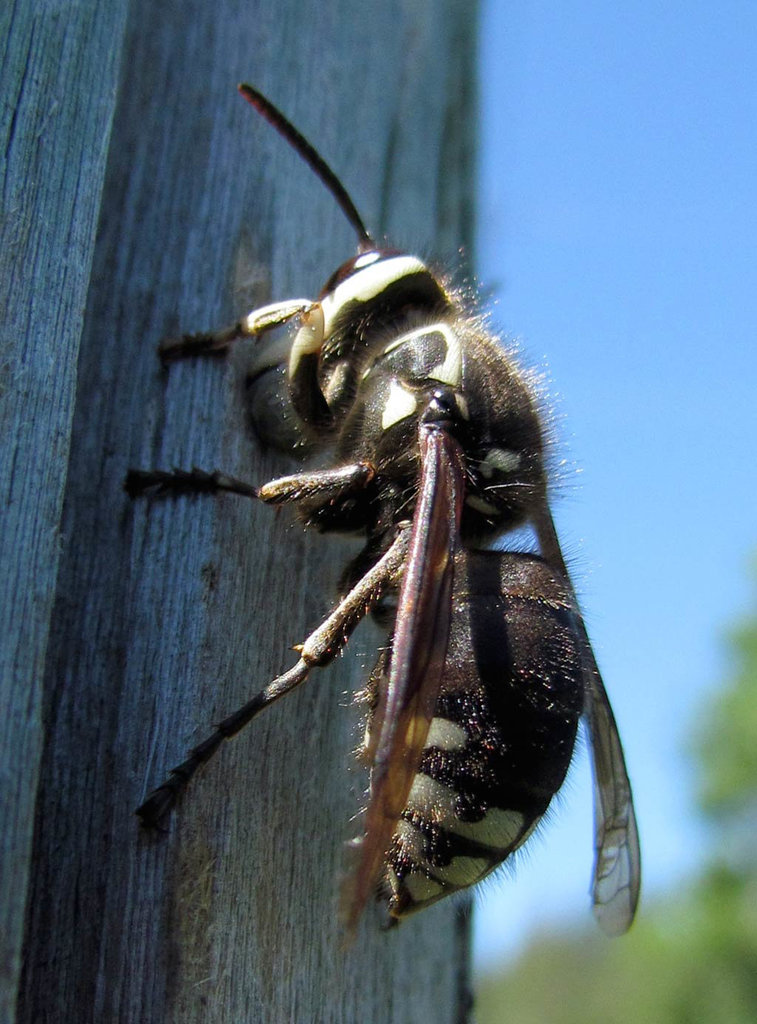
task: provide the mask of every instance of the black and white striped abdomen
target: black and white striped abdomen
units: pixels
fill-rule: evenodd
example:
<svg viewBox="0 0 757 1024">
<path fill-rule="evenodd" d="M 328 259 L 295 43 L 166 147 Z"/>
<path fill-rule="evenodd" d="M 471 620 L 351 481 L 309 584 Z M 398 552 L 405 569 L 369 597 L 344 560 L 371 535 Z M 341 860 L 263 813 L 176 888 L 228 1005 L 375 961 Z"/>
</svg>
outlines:
<svg viewBox="0 0 757 1024">
<path fill-rule="evenodd" d="M 579 716 L 583 705 L 583 690 L 576 625 L 568 590 L 539 557 L 510 553 L 461 551 L 456 558 L 453 612 L 443 683 L 421 762 L 389 852 L 381 894 L 393 916 L 401 917 L 482 879 L 528 838 L 563 781 L 571 760 Z"/>
</svg>

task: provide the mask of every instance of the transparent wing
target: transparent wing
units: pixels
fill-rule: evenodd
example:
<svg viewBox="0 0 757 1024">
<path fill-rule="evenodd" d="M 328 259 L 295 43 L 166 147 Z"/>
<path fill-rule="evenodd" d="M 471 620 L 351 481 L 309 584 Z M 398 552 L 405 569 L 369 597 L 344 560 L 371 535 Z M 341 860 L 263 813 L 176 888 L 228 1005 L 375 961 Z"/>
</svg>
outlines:
<svg viewBox="0 0 757 1024">
<path fill-rule="evenodd" d="M 585 714 L 590 739 L 594 787 L 595 858 L 592 891 L 594 914 L 602 930 L 611 937 L 623 934 L 632 924 L 639 898 L 641 869 L 639 840 L 631 789 L 616 722 L 592 653 L 590 669 L 588 673 Z"/>
<path fill-rule="evenodd" d="M 577 624 L 580 632 L 585 685 L 585 719 L 590 741 L 594 787 L 595 857 L 592 888 L 593 908 L 598 924 L 607 935 L 616 936 L 625 932 L 633 921 L 639 898 L 641 869 L 640 848 L 630 782 L 615 719 L 576 600 Z M 548 562 L 559 569 L 575 594 L 564 560 L 552 518 L 546 500 L 534 519 L 542 554 Z"/>
<path fill-rule="evenodd" d="M 401 583 L 388 680 L 382 712 L 377 722 L 379 730 L 371 772 L 371 791 L 356 871 L 347 884 L 344 895 L 345 925 L 348 936 L 353 933 L 366 901 L 370 898 L 382 871 L 392 838 L 407 800 L 428 733 L 441 684 L 450 626 L 454 556 L 464 495 L 464 481 L 461 450 L 457 442 L 442 429 L 422 425 L 420 439 L 422 466 L 420 488 L 412 525 L 408 553 Z"/>
</svg>

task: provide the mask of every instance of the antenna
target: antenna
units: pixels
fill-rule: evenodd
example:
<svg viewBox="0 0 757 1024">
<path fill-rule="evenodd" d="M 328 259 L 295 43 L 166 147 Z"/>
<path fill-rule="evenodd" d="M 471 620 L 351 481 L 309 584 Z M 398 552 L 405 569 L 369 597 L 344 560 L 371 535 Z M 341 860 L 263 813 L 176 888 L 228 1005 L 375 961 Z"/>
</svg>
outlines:
<svg viewBox="0 0 757 1024">
<path fill-rule="evenodd" d="M 337 176 L 313 146 L 275 106 L 262 93 L 245 83 L 238 85 L 239 92 L 283 137 L 309 166 L 332 195 L 358 236 L 360 252 L 376 248 L 376 243 L 367 230 L 349 194 Z"/>
</svg>

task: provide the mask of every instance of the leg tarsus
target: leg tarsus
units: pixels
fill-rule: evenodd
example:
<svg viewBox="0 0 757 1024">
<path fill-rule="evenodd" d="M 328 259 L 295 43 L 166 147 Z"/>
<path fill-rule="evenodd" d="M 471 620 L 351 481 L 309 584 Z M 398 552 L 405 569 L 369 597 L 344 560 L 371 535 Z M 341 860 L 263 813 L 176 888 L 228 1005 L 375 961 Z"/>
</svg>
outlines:
<svg viewBox="0 0 757 1024">
<path fill-rule="evenodd" d="M 223 491 L 253 498 L 258 498 L 258 490 L 251 484 L 217 470 L 210 472 L 193 467 L 190 471 L 176 468 L 170 471 L 158 470 L 129 470 L 124 481 L 124 489 L 131 498 L 149 495 L 156 497 L 185 494 L 215 494 Z"/>
<path fill-rule="evenodd" d="M 190 470 L 128 470 L 123 487 L 132 499 L 148 494 L 158 497 L 183 494 L 213 494 L 223 491 L 260 499 L 269 505 L 285 504 L 318 498 L 328 501 L 335 501 L 342 497 L 364 489 L 375 476 L 375 468 L 368 463 L 362 462 L 330 470 L 306 472 L 278 478 L 258 488 L 246 482 L 217 470 L 207 471 L 194 467 Z"/>
<path fill-rule="evenodd" d="M 176 338 L 165 338 L 158 344 L 158 353 L 163 363 L 167 364 L 185 358 L 196 356 L 224 356 L 232 343 L 246 333 L 243 322 L 240 321 L 231 326 L 214 331 L 189 333 Z"/>
<path fill-rule="evenodd" d="M 238 710 L 217 724 L 213 732 L 199 744 L 191 749 L 185 761 L 170 770 L 169 777 L 148 795 L 147 799 L 137 808 L 136 813 L 146 827 L 155 827 L 166 814 L 170 812 L 179 797 L 197 770 L 210 759 L 224 741 L 234 735 L 247 724 L 261 711 L 286 693 L 293 689 L 306 679 L 311 666 L 301 659 L 294 668 L 278 677 Z"/>
<path fill-rule="evenodd" d="M 267 332 L 285 324 L 294 318 L 312 309 L 318 304 L 309 299 L 295 299 L 271 304 L 252 311 L 247 316 L 230 326 L 212 331 L 189 333 L 176 338 L 167 338 L 161 341 L 158 347 L 158 352 L 164 364 L 186 358 L 197 356 L 223 356 L 234 341 L 244 337 L 258 337 Z"/>
<path fill-rule="evenodd" d="M 301 645 L 301 658 L 293 668 L 279 676 L 238 710 L 220 722 L 209 736 L 190 751 L 188 757 L 171 771 L 165 782 L 152 791 L 136 811 L 144 825 L 154 827 L 170 810 L 199 767 L 211 758 L 223 741 L 233 736 L 269 705 L 304 682 L 314 666 L 322 667 L 333 661 L 356 627 L 369 611 L 387 585 L 396 585 L 406 557 L 409 531 L 403 527 L 387 551 L 365 575 L 327 618 Z"/>
</svg>

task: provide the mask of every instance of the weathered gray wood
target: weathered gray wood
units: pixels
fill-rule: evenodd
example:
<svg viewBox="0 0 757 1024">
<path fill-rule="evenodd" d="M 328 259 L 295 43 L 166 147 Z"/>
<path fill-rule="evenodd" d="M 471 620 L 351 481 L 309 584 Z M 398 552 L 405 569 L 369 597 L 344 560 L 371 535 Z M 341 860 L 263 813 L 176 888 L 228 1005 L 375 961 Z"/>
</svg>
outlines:
<svg viewBox="0 0 757 1024">
<path fill-rule="evenodd" d="M 236 498 L 128 503 L 120 488 L 127 467 L 216 466 L 258 482 L 290 468 L 291 462 L 261 451 L 245 425 L 243 347 L 227 362 L 194 361 L 160 370 L 153 344 L 164 333 L 216 325 L 270 298 L 317 294 L 326 275 L 354 251 L 354 240 L 334 203 L 281 140 L 235 95 L 235 82 L 249 78 L 284 108 L 335 164 L 373 230 L 390 234 L 392 243 L 448 255 L 469 239 L 470 103 L 474 4 L 393 1 L 378 5 L 234 2 L 163 4 L 132 0 L 80 358 L 56 602 L 44 679 L 45 726 L 19 1021 L 45 1021 L 456 1021 L 464 988 L 467 930 L 452 906 L 440 905 L 388 934 L 367 914 L 354 947 L 343 951 L 335 912 L 344 845 L 365 779 L 350 768 L 355 718 L 347 695 L 373 663 L 376 637 L 365 628 L 335 669 L 320 673 L 234 740 L 193 784 L 165 835 L 140 834 L 132 812 L 144 794 L 207 728 L 293 661 L 288 649 L 323 617 L 348 550 L 293 526 L 290 517 Z"/>
<path fill-rule="evenodd" d="M 66 477 L 78 355 L 104 171 L 127 0 L 66 8 L 59 4 L 8 2 L 0 9 L 0 176 L 2 180 L 0 226 L 0 963 L 0 1021 L 13 1021 L 20 966 L 40 757 L 42 746 L 42 683 L 60 552 L 58 532 Z"/>
</svg>

